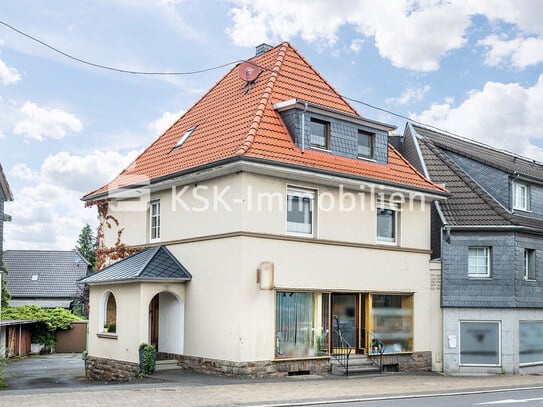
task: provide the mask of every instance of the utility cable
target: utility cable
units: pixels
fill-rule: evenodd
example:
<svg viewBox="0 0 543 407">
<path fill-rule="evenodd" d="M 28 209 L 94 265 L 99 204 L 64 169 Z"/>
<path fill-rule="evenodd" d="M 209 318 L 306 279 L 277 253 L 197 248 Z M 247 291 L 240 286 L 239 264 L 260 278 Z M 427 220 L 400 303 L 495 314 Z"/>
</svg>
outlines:
<svg viewBox="0 0 543 407">
<path fill-rule="evenodd" d="M 241 62 L 241 60 L 232 61 L 224 64 L 199 70 L 183 72 L 158 72 L 138 71 L 130 70 L 108 66 L 92 62 L 76 57 L 53 46 L 4 22 L 0 20 L 0 24 L 16 32 L 21 35 L 30 39 L 70 59 L 97 68 L 129 74 L 140 75 L 166 75 L 173 76 L 198 74 L 218 69 Z"/>
</svg>

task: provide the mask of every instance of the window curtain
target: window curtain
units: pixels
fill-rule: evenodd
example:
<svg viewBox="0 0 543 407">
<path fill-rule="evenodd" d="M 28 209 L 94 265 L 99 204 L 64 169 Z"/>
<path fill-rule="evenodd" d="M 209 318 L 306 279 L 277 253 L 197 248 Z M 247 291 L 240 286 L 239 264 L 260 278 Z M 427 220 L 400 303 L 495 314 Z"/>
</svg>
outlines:
<svg viewBox="0 0 543 407">
<path fill-rule="evenodd" d="M 278 357 L 291 357 L 310 356 L 314 355 L 314 311 L 315 301 L 313 293 L 288 292 L 278 292 L 276 295 L 276 353 Z"/>
</svg>

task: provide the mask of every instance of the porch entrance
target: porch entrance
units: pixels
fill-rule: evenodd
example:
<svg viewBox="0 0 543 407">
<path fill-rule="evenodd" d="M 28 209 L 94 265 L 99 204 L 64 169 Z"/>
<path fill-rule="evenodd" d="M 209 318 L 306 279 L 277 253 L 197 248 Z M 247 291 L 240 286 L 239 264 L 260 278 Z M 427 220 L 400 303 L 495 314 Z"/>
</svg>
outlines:
<svg viewBox="0 0 543 407">
<path fill-rule="evenodd" d="M 352 353 L 365 353 L 366 349 L 366 329 L 365 325 L 366 317 L 365 313 L 366 305 L 366 294 L 358 293 L 331 293 L 331 319 L 330 324 L 333 330 L 332 341 L 332 345 L 333 353 L 338 353 L 345 352 L 350 348 Z"/>
<path fill-rule="evenodd" d="M 183 354 L 184 342 L 184 303 L 179 297 L 170 292 L 164 291 L 154 296 L 149 304 L 149 343 L 154 346 L 157 352 L 172 354 Z"/>
</svg>

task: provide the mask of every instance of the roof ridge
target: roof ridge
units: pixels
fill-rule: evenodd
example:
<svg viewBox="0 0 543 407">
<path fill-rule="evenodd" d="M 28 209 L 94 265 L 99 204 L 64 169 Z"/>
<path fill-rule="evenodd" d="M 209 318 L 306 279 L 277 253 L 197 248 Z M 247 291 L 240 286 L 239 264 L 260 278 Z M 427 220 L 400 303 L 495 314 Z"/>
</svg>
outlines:
<svg viewBox="0 0 543 407">
<path fill-rule="evenodd" d="M 494 213 L 502 218 L 506 221 L 512 223 L 511 215 L 500 205 L 496 202 L 493 198 L 489 199 L 489 194 L 453 161 L 442 152 L 441 149 L 430 140 L 423 138 L 430 150 L 457 176 L 480 198 L 483 200 Z"/>
<path fill-rule="evenodd" d="M 267 84 L 264 90 L 263 95 L 259 103 L 246 138 L 238 150 L 234 155 L 243 155 L 250 149 L 255 137 L 268 102 L 271 96 L 273 88 L 278 76 L 289 45 L 288 42 L 283 42 L 280 47 L 278 54 Z"/>
<path fill-rule="evenodd" d="M 459 141 L 464 143 L 471 144 L 511 157 L 515 159 L 519 159 L 523 161 L 527 164 L 543 166 L 543 162 L 537 160 L 505 149 L 495 147 L 480 141 L 472 139 L 449 132 L 445 130 L 437 130 L 429 127 L 413 124 L 413 127 L 417 127 L 427 131 L 454 138 Z M 480 162 L 490 165 L 496 168 L 502 168 L 491 161 L 488 161 L 474 154 L 472 154 L 459 148 L 452 147 L 441 142 L 432 140 L 436 144 L 442 145 L 452 152 L 456 152 L 460 154 L 464 154 L 468 157 Z"/>
<path fill-rule="evenodd" d="M 307 66 L 323 81 L 325 85 L 329 87 L 335 95 L 341 99 L 349 108 L 355 116 L 363 117 L 335 88 L 335 87 L 330 84 L 321 74 L 304 56 L 300 54 L 296 48 L 289 46 Z"/>
<path fill-rule="evenodd" d="M 136 274 L 136 276 L 140 276 L 152 260 L 155 257 L 162 247 L 163 246 L 157 246 L 153 248 L 147 248 L 151 251 L 153 251 L 155 252 L 151 254 L 147 260 Z"/>
<path fill-rule="evenodd" d="M 401 160 L 411 168 L 418 175 L 428 183 L 432 185 L 433 186 L 438 188 L 444 192 L 448 193 L 449 191 L 444 187 L 434 182 L 428 177 L 425 176 L 415 167 L 401 154 L 398 151 L 392 144 L 388 143 L 389 148 L 393 150 Z"/>
</svg>

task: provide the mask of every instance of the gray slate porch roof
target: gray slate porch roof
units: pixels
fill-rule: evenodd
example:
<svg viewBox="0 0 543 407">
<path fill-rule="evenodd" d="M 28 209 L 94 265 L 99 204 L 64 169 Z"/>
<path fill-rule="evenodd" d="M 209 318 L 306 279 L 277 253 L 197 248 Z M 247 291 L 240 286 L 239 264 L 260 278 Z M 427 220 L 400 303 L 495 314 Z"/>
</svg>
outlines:
<svg viewBox="0 0 543 407">
<path fill-rule="evenodd" d="M 158 246 L 145 249 L 115 263 L 107 267 L 80 280 L 79 283 L 98 284 L 124 282 L 151 281 L 187 281 L 191 280 L 192 276 L 188 271 L 165 246 Z"/>
</svg>

